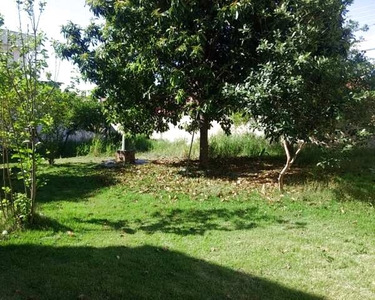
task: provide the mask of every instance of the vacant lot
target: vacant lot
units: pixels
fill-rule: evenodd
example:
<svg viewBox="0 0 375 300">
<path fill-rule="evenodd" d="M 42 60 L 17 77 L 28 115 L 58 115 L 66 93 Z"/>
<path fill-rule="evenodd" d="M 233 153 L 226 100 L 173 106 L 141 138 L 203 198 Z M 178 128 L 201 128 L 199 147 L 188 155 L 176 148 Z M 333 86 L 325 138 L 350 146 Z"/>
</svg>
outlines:
<svg viewBox="0 0 375 300">
<path fill-rule="evenodd" d="M 374 157 L 371 153 L 357 162 L 351 162 L 350 172 L 341 169 L 322 172 L 314 168 L 298 165 L 287 178 L 287 191 L 283 196 L 275 190 L 275 179 L 284 161 L 276 158 L 239 158 L 213 161 L 208 171 L 200 171 L 194 162 L 188 167 L 185 161 L 150 160 L 144 164 L 108 169 L 102 168 L 88 158 L 61 160 L 53 167 L 45 166 L 42 176 L 46 183 L 39 193 L 39 217 L 33 229 L 14 231 L 0 238 L 0 299 L 375 299 L 375 213 L 374 209 L 375 189 Z"/>
</svg>

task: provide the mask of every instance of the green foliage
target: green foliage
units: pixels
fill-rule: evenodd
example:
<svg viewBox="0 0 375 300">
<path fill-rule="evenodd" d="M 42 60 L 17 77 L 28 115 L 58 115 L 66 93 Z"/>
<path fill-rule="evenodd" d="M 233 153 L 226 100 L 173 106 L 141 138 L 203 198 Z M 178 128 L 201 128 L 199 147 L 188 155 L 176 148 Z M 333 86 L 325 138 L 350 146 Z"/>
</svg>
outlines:
<svg viewBox="0 0 375 300">
<path fill-rule="evenodd" d="M 14 211 L 15 216 L 21 224 L 25 224 L 29 223 L 30 214 L 31 208 L 31 202 L 29 198 L 23 193 L 15 193 L 14 196 L 14 207 L 15 213 Z"/>
<path fill-rule="evenodd" d="M 81 156 L 104 157 L 113 157 L 114 153 L 119 149 L 121 143 L 118 137 L 111 138 L 111 137 L 100 135 L 98 135 L 93 138 L 88 140 L 79 140 L 81 141 L 68 140 L 60 154 L 63 158 Z M 129 145 L 129 148 L 134 149 L 138 152 L 146 152 L 151 150 L 154 144 L 155 143 L 145 136 L 141 135 L 136 136 L 126 140 L 126 144 Z"/>
<path fill-rule="evenodd" d="M 345 16 L 347 7 L 352 1 L 331 0 L 327 1 L 289 1 L 285 2 L 263 1 L 219 1 L 212 3 L 197 1 L 88 1 L 94 14 L 106 20 L 103 25 L 92 24 L 84 30 L 71 22 L 62 28 L 68 43 L 57 44 L 58 52 L 78 65 L 83 75 L 97 85 L 96 96 L 105 99 L 108 114 L 115 123 L 119 123 L 131 133 L 150 132 L 155 129 L 165 130 L 167 121 L 175 124 L 183 114 L 192 117 L 192 128 L 201 130 L 200 153 L 207 151 L 207 130 L 212 120 L 217 120 L 228 133 L 232 122 L 230 118 L 233 112 L 244 111 L 251 115 L 269 138 L 277 141 L 281 137 L 294 142 L 298 140 L 321 139 L 333 131 L 347 100 L 353 98 L 347 86 L 353 73 L 348 62 L 350 45 L 355 41 L 351 23 L 346 23 Z"/>
<path fill-rule="evenodd" d="M 70 134 L 74 132 L 74 129 L 71 129 L 73 110 L 74 104 L 78 99 L 74 93 L 67 91 L 62 91 L 57 87 L 50 91 L 49 101 L 45 102 L 43 107 L 39 109 L 45 113 L 40 129 L 38 131 L 38 139 L 42 144 L 41 146 L 45 156 L 48 160 L 50 164 L 54 164 L 54 160 L 59 154 L 61 145 L 66 141 Z"/>
<path fill-rule="evenodd" d="M 7 32 L 8 39 L 7 44 L 0 53 L 0 139 L 2 176 L 0 195 L 0 208 L 5 218 L 12 219 L 19 225 L 33 222 L 36 209 L 36 198 L 38 185 L 37 168 L 41 161 L 38 151 L 37 132 L 41 125 L 49 126 L 51 120 L 42 108 L 46 106 L 53 87 L 40 82 L 40 77 L 46 66 L 46 52 L 43 48 L 45 37 L 38 31 L 39 18 L 44 9 L 45 2 L 39 2 L 39 9 L 34 9 L 34 0 L 24 1 L 15 1 L 21 17 L 21 11 L 26 12 L 28 19 L 27 32 L 12 33 Z M 11 155 L 15 160 L 19 170 L 16 174 L 12 174 L 10 163 Z M 15 57 L 13 53 L 20 53 L 20 58 Z"/>
<path fill-rule="evenodd" d="M 282 154 L 282 149 L 277 143 L 271 144 L 262 137 L 257 137 L 251 134 L 235 135 L 228 136 L 224 134 L 220 134 L 211 137 L 209 153 L 211 158 L 230 158 L 247 156 L 248 157 L 255 157 L 278 156 Z M 134 149 L 139 153 L 143 153 L 146 157 L 180 158 L 184 159 L 188 158 L 190 143 L 183 139 L 171 142 L 164 140 L 152 140 L 142 135 L 139 135 L 127 141 L 129 148 Z M 76 149 L 74 154 L 69 156 L 86 156 L 86 155 L 98 157 L 103 156 L 113 156 L 118 147 L 113 141 L 97 137 L 89 141 L 72 143 L 71 142 L 69 148 Z M 193 145 L 192 158 L 195 159 L 199 157 L 199 142 L 195 141 Z"/>
<path fill-rule="evenodd" d="M 72 156 L 92 156 L 96 157 L 107 156 L 113 156 L 116 151 L 119 148 L 110 141 L 111 140 L 106 140 L 106 139 L 102 137 L 97 136 L 92 139 L 87 141 L 81 142 L 71 143 L 71 146 L 75 147 L 75 155 Z"/>
<path fill-rule="evenodd" d="M 210 156 L 214 158 L 225 158 L 246 156 L 249 157 L 277 156 L 282 154 L 282 149 L 277 143 L 271 144 L 266 140 L 262 137 L 257 137 L 251 134 L 237 134 L 228 136 L 224 134 L 219 134 L 211 137 L 210 142 Z"/>
<path fill-rule="evenodd" d="M 254 65 L 257 55 L 256 48 L 260 41 L 258 36 L 265 21 L 267 5 L 262 1 L 243 1 L 239 3 L 228 0 L 204 3 L 200 1 L 87 1 L 95 15 L 105 20 L 103 25 L 92 24 L 84 30 L 77 25 L 69 23 L 62 30 L 67 42 L 58 44 L 56 48 L 62 57 L 72 60 L 79 68 L 84 76 L 97 85 L 96 96 L 104 99 L 108 114 L 114 123 L 118 123 L 131 133 L 149 133 L 155 129 L 162 131 L 167 129 L 167 121 L 176 124 L 183 114 L 191 116 L 194 128 L 207 132 L 210 121 L 217 120 L 227 132 L 231 125 L 230 114 L 238 109 L 238 103 L 222 93 L 225 83 L 236 83 L 246 78 L 249 67 Z M 208 150 L 202 143 L 200 151 L 204 152 Z M 202 140 L 207 142 L 206 138 L 201 134 Z"/>
<path fill-rule="evenodd" d="M 234 92 L 268 137 L 276 141 L 281 137 L 290 141 L 303 140 L 308 142 L 311 137 L 322 138 L 325 134 L 333 131 L 336 120 L 349 96 L 349 92 L 346 86 L 349 81 L 348 70 L 349 70 L 348 55 L 352 40 L 352 34 L 349 28 L 345 27 L 346 2 L 335 0 L 321 2 L 301 1 L 288 1 L 270 10 L 270 22 L 257 49 L 259 56 L 258 63 L 244 83 L 234 87 Z"/>
<path fill-rule="evenodd" d="M 285 1 L 269 8 L 266 29 L 262 31 L 257 49 L 257 62 L 248 74 L 248 78 L 242 83 L 232 85 L 227 84 L 224 94 L 232 97 L 241 103 L 246 113 L 252 116 L 257 125 L 271 141 L 282 141 L 287 159 L 286 163 L 279 176 L 279 190 L 283 191 L 283 178 L 306 143 L 329 143 L 336 133 L 341 119 L 345 122 L 343 115 L 362 110 L 356 105 L 366 99 L 363 92 L 368 89 L 368 78 L 374 77 L 374 66 L 367 64 L 363 57 L 352 57 L 351 47 L 356 41 L 353 35 L 353 27 L 346 20 L 347 6 L 351 1 L 330 0 L 326 1 L 307 1 Z M 362 60 L 362 67 L 358 67 L 359 58 Z M 371 120 L 366 118 L 367 124 Z"/>
<path fill-rule="evenodd" d="M 175 159 L 187 159 L 189 154 L 190 143 L 183 139 L 177 140 L 172 142 L 165 140 L 153 140 L 152 142 L 150 151 L 146 154 L 152 157 L 166 158 Z M 191 158 L 195 159 L 199 157 L 199 146 L 196 141 L 193 146 Z"/>
<path fill-rule="evenodd" d="M 134 137 L 132 142 L 133 144 L 133 148 L 138 152 L 146 152 L 151 150 L 153 146 L 153 143 L 147 136 L 143 135 L 138 135 Z"/>
<path fill-rule="evenodd" d="M 251 121 L 251 117 L 247 114 L 243 112 L 235 112 L 237 113 L 233 113 L 231 117 L 231 121 L 233 122 L 233 125 L 237 127 L 243 125 L 247 126 Z"/>
<path fill-rule="evenodd" d="M 85 97 L 77 95 L 77 99 L 72 104 L 72 117 L 71 115 L 69 130 L 74 131 L 82 130 L 94 133 L 95 134 L 104 134 L 108 131 L 109 125 L 104 114 L 103 109 L 103 105 L 98 100 L 91 97 Z"/>
<path fill-rule="evenodd" d="M 95 137 L 91 142 L 91 146 L 90 144 L 89 149 L 88 155 L 96 156 L 100 156 L 104 154 L 108 156 L 113 156 L 116 151 L 118 148 L 109 141 L 107 141 L 102 138 Z"/>
<path fill-rule="evenodd" d="M 61 91 L 60 89 L 56 88 L 50 92 L 50 100 L 45 102 L 45 106 L 39 109 L 45 112 L 44 121 L 38 134 L 38 138 L 41 143 L 42 150 L 41 151 L 52 165 L 54 163 L 54 159 L 59 156 L 66 156 L 69 139 L 72 135 L 79 131 L 85 131 L 93 133 L 97 135 L 108 135 L 108 130 L 109 126 L 103 113 L 101 103 L 93 99 L 79 95 L 77 92 L 68 90 Z"/>
<path fill-rule="evenodd" d="M 348 148 L 356 146 L 367 146 L 368 142 L 375 137 L 375 68 L 374 63 L 367 60 L 362 53 L 353 52 L 351 56 L 349 73 L 348 87 L 350 94 L 350 101 L 347 101 L 343 110 L 340 116 L 336 132 L 330 137 L 335 141 L 342 143 Z"/>
</svg>

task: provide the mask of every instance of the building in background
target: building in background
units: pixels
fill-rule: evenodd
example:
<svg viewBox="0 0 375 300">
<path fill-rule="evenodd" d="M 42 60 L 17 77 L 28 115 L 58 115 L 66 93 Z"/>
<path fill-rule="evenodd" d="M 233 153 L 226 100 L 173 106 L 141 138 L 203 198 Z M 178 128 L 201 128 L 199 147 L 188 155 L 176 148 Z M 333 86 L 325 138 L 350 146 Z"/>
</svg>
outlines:
<svg viewBox="0 0 375 300">
<path fill-rule="evenodd" d="M 22 43 L 20 38 L 21 34 L 16 32 L 5 29 L 0 29 L 0 34 L 1 40 L 0 38 L 1 43 L 0 48 L 2 52 L 9 52 L 9 50 L 12 54 L 13 58 L 14 61 L 18 61 L 20 59 L 21 55 L 21 50 L 20 52 L 21 47 L 21 43 Z M 27 38 L 27 34 L 23 34 L 23 38 Z"/>
</svg>

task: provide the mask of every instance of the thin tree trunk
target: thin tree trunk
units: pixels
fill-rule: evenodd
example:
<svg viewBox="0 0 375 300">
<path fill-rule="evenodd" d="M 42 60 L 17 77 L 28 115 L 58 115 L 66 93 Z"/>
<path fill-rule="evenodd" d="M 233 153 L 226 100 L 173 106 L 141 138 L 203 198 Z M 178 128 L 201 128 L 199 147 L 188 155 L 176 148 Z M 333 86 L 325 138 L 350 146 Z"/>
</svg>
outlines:
<svg viewBox="0 0 375 300">
<path fill-rule="evenodd" d="M 32 162 L 31 173 L 31 184 L 30 191 L 31 209 L 30 224 L 32 224 L 34 220 L 35 213 L 36 207 L 36 197 L 37 181 L 36 174 L 37 170 L 36 161 L 36 139 L 35 128 L 31 128 L 31 141 L 32 159 L 31 164 Z"/>
<path fill-rule="evenodd" d="M 2 176 L 3 182 L 1 187 L 5 189 L 6 185 L 6 172 L 5 167 L 6 169 L 5 154 L 5 146 L 6 145 L 2 144 L 2 162 L 1 160 L 2 166 Z M 7 213 L 5 205 L 3 203 L 2 191 L 0 191 L 0 208 L 2 211 L 5 219 L 7 219 Z M 6 195 L 4 192 L 4 200 L 6 200 Z"/>
<path fill-rule="evenodd" d="M 7 148 L 6 149 L 5 153 L 6 169 L 6 174 L 8 181 L 8 185 L 10 189 L 10 192 L 8 200 L 9 200 L 11 212 L 13 216 L 15 215 L 15 211 L 13 195 L 14 190 L 13 190 L 11 174 L 10 160 L 9 156 L 9 152 Z M 5 168 L 5 165 L 4 166 Z"/>
<path fill-rule="evenodd" d="M 32 85 L 31 94 L 31 121 L 34 123 L 36 120 L 36 101 L 38 93 L 38 58 L 37 33 L 39 25 L 40 15 L 37 19 L 34 11 L 30 16 L 34 43 L 33 47 L 34 53 L 33 61 L 30 61 L 30 70 L 32 75 L 31 80 Z M 31 205 L 31 209 L 30 224 L 33 224 L 36 208 L 37 177 L 37 166 L 36 147 L 37 129 L 33 123 L 31 130 L 31 147 L 32 153 L 31 180 L 30 195 Z"/>
<path fill-rule="evenodd" d="M 68 131 L 65 138 L 63 143 L 62 146 L 60 154 L 61 152 L 61 154 L 65 151 L 66 147 L 66 145 L 71 134 L 71 131 Z"/>
<path fill-rule="evenodd" d="M 208 148 L 208 136 L 209 122 L 206 117 L 203 114 L 200 119 L 200 153 L 199 160 L 200 166 L 204 168 L 207 167 L 209 159 Z"/>
<path fill-rule="evenodd" d="M 2 176 L 3 182 L 0 187 L 1 188 L 0 193 L 0 209 L 2 210 L 4 218 L 7 219 L 7 217 L 6 204 L 4 204 L 2 195 L 2 191 L 3 189 L 4 191 L 4 200 L 6 200 L 6 195 L 5 191 L 6 185 L 6 166 L 7 168 L 6 159 L 6 143 L 5 138 L 6 140 L 5 133 L 5 112 L 3 99 L 2 98 L 1 113 L 1 120 L 0 124 L 2 125 L 0 129 L 0 134 L 1 134 L 0 138 L 1 144 L 0 144 L 2 151 L 2 159 L 0 163 L 2 164 Z"/>
<path fill-rule="evenodd" d="M 296 152 L 294 153 L 291 151 L 293 148 L 291 143 L 286 140 L 283 140 L 283 144 L 285 153 L 287 158 L 286 163 L 279 175 L 278 180 L 279 191 L 282 192 L 284 191 L 284 179 L 285 175 L 287 172 L 291 167 L 295 161 L 295 160 L 302 149 L 305 143 L 304 142 L 300 143 L 299 144 Z"/>
</svg>

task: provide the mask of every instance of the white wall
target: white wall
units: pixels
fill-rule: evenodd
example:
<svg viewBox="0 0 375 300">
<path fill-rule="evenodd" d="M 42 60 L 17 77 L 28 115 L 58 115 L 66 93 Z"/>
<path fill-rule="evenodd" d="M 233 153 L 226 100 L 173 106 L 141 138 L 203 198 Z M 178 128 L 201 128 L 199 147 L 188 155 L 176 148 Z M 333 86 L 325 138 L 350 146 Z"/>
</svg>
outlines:
<svg viewBox="0 0 375 300">
<path fill-rule="evenodd" d="M 184 140 L 187 142 L 191 142 L 192 134 L 184 130 L 180 129 L 178 125 L 176 126 L 170 124 L 168 131 L 162 133 L 158 132 L 154 132 L 151 137 L 153 139 L 160 139 L 170 141 L 172 142 L 178 140 Z M 246 125 L 241 125 L 237 127 L 232 127 L 232 134 L 239 134 L 252 133 L 259 136 L 263 135 L 262 131 L 254 130 L 250 129 L 250 124 L 244 124 Z M 220 133 L 224 133 L 219 123 L 215 121 L 216 122 L 212 122 L 212 126 L 208 133 L 210 137 L 216 135 Z M 189 123 L 189 117 L 184 117 L 179 124 Z M 199 138 L 199 132 L 195 132 L 195 138 Z"/>
</svg>

